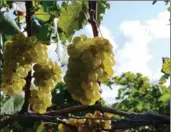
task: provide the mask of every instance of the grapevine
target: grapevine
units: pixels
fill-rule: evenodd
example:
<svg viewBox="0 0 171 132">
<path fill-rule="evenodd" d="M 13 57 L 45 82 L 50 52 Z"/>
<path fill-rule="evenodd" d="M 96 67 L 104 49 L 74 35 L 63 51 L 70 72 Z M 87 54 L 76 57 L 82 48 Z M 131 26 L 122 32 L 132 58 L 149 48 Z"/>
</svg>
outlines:
<svg viewBox="0 0 171 132">
<path fill-rule="evenodd" d="M 68 53 L 70 57 L 69 58 L 68 69 L 64 78 L 64 80 L 67 84 L 68 86 L 68 90 L 74 99 L 79 101 L 83 104 L 88 105 L 92 105 L 97 101 L 100 99 L 100 89 L 99 82 L 105 82 L 110 76 L 111 78 L 113 74 L 113 70 L 112 68 L 114 64 L 114 59 L 113 57 L 114 55 L 112 51 L 112 46 L 108 40 L 101 37 L 89 38 L 88 38 L 84 35 L 83 35 L 79 37 L 76 37 L 73 39 L 73 43 L 68 46 Z"/>
<path fill-rule="evenodd" d="M 165 85 L 170 76 L 170 61 L 168 57 L 164 57 L 161 71 L 164 75 L 160 78 L 159 82 L 150 82 L 149 78 L 144 76 L 140 73 L 126 72 L 119 76 L 113 76 L 114 72 L 113 68 L 115 62 L 112 44 L 107 39 L 97 36 L 102 35 L 100 23 L 106 10 L 110 8 L 110 4 L 106 1 L 67 1 L 59 2 L 34 1 L 18 2 L 2 0 L 0 3 L 0 35 L 2 36 L 0 50 L 0 73 L 1 71 L 0 80 L 0 131 L 38 131 L 45 131 L 50 132 L 54 131 L 65 132 L 103 132 L 126 131 L 169 131 L 170 117 L 169 118 L 170 110 L 170 100 L 169 87 Z M 62 64 L 61 67 L 67 70 L 63 79 L 65 83 L 60 83 L 62 71 L 58 65 L 50 59 L 47 52 L 50 43 L 55 43 L 62 48 L 58 49 L 61 54 L 59 58 L 66 58 L 64 52 L 67 50 L 69 56 L 68 63 Z M 116 98 L 117 101 L 113 104 L 106 104 L 105 98 L 101 97 L 102 90 L 100 86 L 104 83 L 111 88 L 119 85 L 118 94 Z M 85 27 L 89 22 L 94 38 L 89 38 L 84 35 L 72 38 L 77 31 Z M 67 42 L 71 43 L 65 47 Z M 68 68 L 62 67 L 66 64 Z M 27 37 L 23 34 L 27 33 Z"/>
</svg>

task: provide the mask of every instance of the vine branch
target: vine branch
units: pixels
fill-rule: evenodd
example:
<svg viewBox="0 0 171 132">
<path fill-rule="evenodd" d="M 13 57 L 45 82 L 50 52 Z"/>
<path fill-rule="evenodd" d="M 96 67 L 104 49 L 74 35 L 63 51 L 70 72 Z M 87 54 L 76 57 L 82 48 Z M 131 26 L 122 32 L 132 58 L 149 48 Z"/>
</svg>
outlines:
<svg viewBox="0 0 171 132">
<path fill-rule="evenodd" d="M 95 1 L 91 1 L 87 2 L 89 3 L 89 13 L 90 19 L 87 21 L 91 24 L 92 28 L 94 37 L 97 37 L 98 35 L 98 28 L 96 22 L 97 14 L 96 16 L 97 2 Z"/>
<path fill-rule="evenodd" d="M 74 118 L 77 119 L 90 119 L 86 117 L 77 116 L 73 116 L 69 117 L 67 115 L 74 112 L 81 111 L 89 110 L 93 111 L 97 110 L 101 112 L 105 112 L 114 114 L 118 115 L 123 116 L 126 118 L 124 119 L 104 118 L 93 118 L 96 120 L 112 120 L 112 130 L 120 129 L 124 129 L 133 128 L 139 126 L 149 125 L 164 124 L 170 124 L 170 117 L 165 115 L 155 114 L 149 112 L 143 113 L 130 113 L 122 111 L 119 111 L 112 108 L 105 107 L 98 105 L 91 106 L 83 105 L 78 105 L 80 106 L 75 106 L 67 108 L 61 110 L 51 111 L 44 114 L 32 113 L 23 114 L 15 115 L 3 115 L 9 118 L 0 121 L 0 129 L 1 129 L 7 125 L 8 125 L 14 121 L 24 119 L 29 119 L 41 121 L 50 121 L 52 122 L 57 120 L 57 118 L 62 119 Z M 2 120 L 2 116 L 0 116 L 1 118 Z"/>
<path fill-rule="evenodd" d="M 29 111 L 29 103 L 30 93 L 31 79 L 32 79 L 31 75 L 31 71 L 30 71 L 27 76 L 25 80 L 26 80 L 26 84 L 24 88 L 25 93 L 25 97 L 24 102 L 22 109 L 20 113 L 24 113 Z M 33 14 L 32 10 L 33 4 L 32 6 L 32 1 L 27 1 L 25 2 L 26 8 L 26 26 L 27 36 L 31 36 L 32 32 L 32 28 L 31 24 L 32 20 L 32 14 Z"/>
</svg>

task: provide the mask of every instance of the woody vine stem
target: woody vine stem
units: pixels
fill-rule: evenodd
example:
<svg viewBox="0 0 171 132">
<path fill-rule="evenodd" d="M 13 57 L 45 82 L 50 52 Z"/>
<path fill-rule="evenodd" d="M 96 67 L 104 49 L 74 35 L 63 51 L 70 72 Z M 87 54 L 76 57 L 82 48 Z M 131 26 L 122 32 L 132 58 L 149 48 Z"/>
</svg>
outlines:
<svg viewBox="0 0 171 132">
<path fill-rule="evenodd" d="M 138 126 L 153 125 L 154 127 L 157 125 L 166 124 L 170 124 L 170 117 L 165 115 L 154 114 L 149 112 L 143 113 L 130 113 L 113 109 L 112 108 L 104 107 L 100 105 L 95 105 L 91 106 L 83 105 L 74 106 L 67 108 L 59 110 L 52 111 L 41 114 L 30 112 L 29 104 L 28 100 L 30 97 L 31 74 L 31 70 L 26 78 L 26 84 L 24 89 L 25 93 L 25 100 L 24 104 L 20 113 L 16 115 L 0 115 L 0 130 L 15 121 L 24 119 L 27 120 L 31 119 L 33 121 L 48 121 L 57 123 L 61 123 L 71 128 L 76 131 L 76 128 L 70 124 L 63 120 L 64 119 L 74 118 L 77 119 L 87 119 L 86 117 L 82 116 L 73 116 L 69 117 L 68 114 L 80 111 L 85 111 L 89 110 L 93 111 L 97 110 L 101 112 L 106 112 L 125 117 L 123 118 L 125 119 L 109 118 L 106 120 L 112 120 L 112 129 L 108 131 L 113 132 L 114 132 L 119 129 L 121 130 L 124 129 L 134 128 Z M 98 30 L 96 22 L 96 1 L 89 1 L 89 11 L 90 17 L 89 21 L 92 27 L 94 37 L 98 37 Z M 32 32 L 31 21 L 32 13 L 33 15 L 32 8 L 32 1 L 26 1 L 26 20 L 27 26 L 26 28 L 28 36 L 31 36 Z M 105 120 L 107 119 L 105 118 L 100 118 L 100 120 Z M 94 118 L 94 120 L 99 120 L 99 118 Z M 91 126 L 86 126 L 89 127 Z"/>
<path fill-rule="evenodd" d="M 31 70 L 28 74 L 28 76 L 26 78 L 26 84 L 24 88 L 25 94 L 24 104 L 20 113 L 24 113 L 29 111 L 30 108 L 29 107 L 30 89 L 32 76 L 31 78 Z M 32 28 L 31 24 L 32 20 L 32 13 L 33 15 L 32 8 L 33 8 L 32 1 L 27 1 L 25 2 L 26 6 L 26 26 L 27 36 L 31 36 L 32 34 Z"/>
</svg>

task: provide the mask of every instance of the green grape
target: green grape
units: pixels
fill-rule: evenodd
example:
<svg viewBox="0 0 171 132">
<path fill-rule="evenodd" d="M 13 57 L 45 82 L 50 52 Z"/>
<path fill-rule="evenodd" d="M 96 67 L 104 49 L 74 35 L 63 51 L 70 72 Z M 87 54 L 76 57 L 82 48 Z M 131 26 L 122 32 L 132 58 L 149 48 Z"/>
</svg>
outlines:
<svg viewBox="0 0 171 132">
<path fill-rule="evenodd" d="M 87 89 L 91 88 L 93 86 L 93 82 L 88 82 L 90 81 L 86 82 L 84 80 L 81 84 L 81 87 L 86 90 Z"/>
<path fill-rule="evenodd" d="M 18 81 L 20 78 L 20 74 L 13 74 L 12 77 L 13 82 L 14 81 Z"/>
<path fill-rule="evenodd" d="M 110 66 L 111 67 L 114 63 L 111 58 L 105 58 L 103 62 L 103 64 L 106 68 L 106 66 Z"/>
<path fill-rule="evenodd" d="M 103 74 L 103 69 L 100 67 L 99 67 L 95 69 L 95 74 L 96 72 L 98 76 L 101 77 Z"/>
<path fill-rule="evenodd" d="M 43 45 L 39 43 L 35 44 L 35 49 L 38 50 L 42 50 L 43 49 Z"/>
<path fill-rule="evenodd" d="M 30 71 L 32 68 L 33 67 L 29 64 L 25 64 L 27 65 L 24 65 L 24 67 L 26 71 Z"/>
<path fill-rule="evenodd" d="M 31 42 L 35 44 L 37 42 L 37 38 L 35 36 L 31 36 L 30 38 Z"/>
<path fill-rule="evenodd" d="M 76 58 L 80 56 L 81 54 L 81 52 L 80 52 L 73 47 L 73 45 L 69 45 L 67 49 L 68 53 L 72 58 Z"/>
<path fill-rule="evenodd" d="M 101 65 L 102 63 L 101 59 L 99 58 L 94 58 L 93 63 L 95 67 L 97 67 Z"/>
<path fill-rule="evenodd" d="M 13 86 L 8 86 L 7 93 L 6 91 L 7 95 L 12 96 L 16 94 L 12 87 Z M 18 92 L 17 91 L 17 93 L 18 93 Z"/>
<path fill-rule="evenodd" d="M 53 79 L 49 79 L 47 82 L 47 86 L 51 88 L 52 90 L 55 86 L 55 81 Z"/>
<path fill-rule="evenodd" d="M 85 51 L 82 53 L 81 60 L 85 63 L 89 63 L 89 64 L 93 62 L 94 60 L 93 61 L 93 56 L 91 52 L 87 51 Z"/>
<path fill-rule="evenodd" d="M 98 74 L 95 72 L 90 72 L 88 75 L 88 79 L 91 81 L 97 81 L 98 78 Z"/>
<path fill-rule="evenodd" d="M 23 66 L 24 64 L 29 62 L 31 60 L 28 60 L 28 58 L 24 56 L 18 56 L 20 57 L 16 57 L 18 58 L 18 62 L 19 66 Z"/>
<path fill-rule="evenodd" d="M 81 35 L 80 37 L 82 41 L 83 41 L 87 40 L 87 36 L 85 35 Z"/>
<path fill-rule="evenodd" d="M 73 40 L 73 44 L 76 44 L 81 41 L 81 37 L 75 37 Z"/>
<path fill-rule="evenodd" d="M 13 42 L 9 40 L 5 42 L 5 48 L 11 48 L 13 44 Z"/>
<path fill-rule="evenodd" d="M 18 82 L 22 87 L 25 86 L 26 82 L 25 79 L 20 79 Z"/>
<path fill-rule="evenodd" d="M 104 82 L 106 82 L 108 79 L 108 74 L 104 73 L 100 78 L 99 76 L 99 81 Z"/>
<path fill-rule="evenodd" d="M 40 105 L 36 104 L 35 104 L 32 106 L 33 110 L 33 111 L 38 112 L 39 112 L 40 108 L 41 109 Z"/>
<path fill-rule="evenodd" d="M 44 106 L 45 104 L 47 107 L 51 106 L 51 99 L 48 95 L 46 98 L 46 95 L 43 99 Z"/>
<path fill-rule="evenodd" d="M 40 64 L 36 64 L 33 66 L 33 70 L 38 72 L 41 71 L 41 67 L 42 68 Z"/>
<path fill-rule="evenodd" d="M 20 66 L 20 67 L 17 68 L 16 71 L 20 76 L 21 78 L 25 78 L 26 77 L 28 73 L 25 69 L 25 68 Z"/>
<path fill-rule="evenodd" d="M 104 71 L 108 74 L 109 77 L 112 77 L 113 73 L 113 71 L 112 67 L 108 66 L 110 67 L 105 67 Z"/>
<path fill-rule="evenodd" d="M 19 83 L 15 82 L 17 83 L 13 83 L 12 87 L 14 88 L 12 88 L 15 93 L 19 93 L 22 92 L 22 87 Z"/>
<path fill-rule="evenodd" d="M 38 97 L 39 99 L 43 99 L 45 95 L 45 92 L 41 89 L 43 88 L 39 88 Z"/>
<path fill-rule="evenodd" d="M 89 45 L 86 43 L 82 41 L 80 42 L 79 42 L 75 45 L 75 49 L 81 52 L 86 51 L 84 50 L 88 49 Z"/>
<path fill-rule="evenodd" d="M 113 48 L 111 44 L 105 44 L 104 46 L 104 50 L 108 52 L 112 52 L 112 48 Z"/>
<path fill-rule="evenodd" d="M 46 106 L 42 106 L 39 110 L 38 112 L 41 114 L 45 113 L 47 108 Z"/>
<path fill-rule="evenodd" d="M 31 95 L 32 97 L 36 97 L 37 96 L 39 91 L 36 89 L 31 89 Z"/>
<path fill-rule="evenodd" d="M 100 90 L 100 86 L 99 86 L 98 82 L 92 82 L 91 88 L 95 91 L 99 91 Z"/>
<path fill-rule="evenodd" d="M 52 88 L 50 87 L 43 86 L 45 87 L 42 88 L 45 93 L 47 93 L 51 92 Z"/>
<path fill-rule="evenodd" d="M 97 52 L 96 58 L 99 60 L 103 61 L 105 58 L 105 54 L 103 52 L 99 52 L 98 54 Z"/>
<path fill-rule="evenodd" d="M 61 132 L 67 132 L 65 126 L 63 124 L 59 124 L 58 127 L 58 131 Z"/>
<path fill-rule="evenodd" d="M 29 103 L 32 104 L 36 104 L 37 100 L 37 98 L 32 96 L 33 97 L 29 98 Z"/>
<path fill-rule="evenodd" d="M 37 60 L 38 56 L 38 51 L 37 53 L 35 49 L 31 49 L 30 52 L 32 60 Z"/>
<path fill-rule="evenodd" d="M 84 98 L 83 98 L 80 100 L 83 105 L 93 105 L 96 101 L 90 99 Z"/>
<path fill-rule="evenodd" d="M 101 92 L 97 91 L 93 93 L 94 95 L 94 99 L 95 101 L 100 99 L 101 97 L 100 93 Z"/>
</svg>

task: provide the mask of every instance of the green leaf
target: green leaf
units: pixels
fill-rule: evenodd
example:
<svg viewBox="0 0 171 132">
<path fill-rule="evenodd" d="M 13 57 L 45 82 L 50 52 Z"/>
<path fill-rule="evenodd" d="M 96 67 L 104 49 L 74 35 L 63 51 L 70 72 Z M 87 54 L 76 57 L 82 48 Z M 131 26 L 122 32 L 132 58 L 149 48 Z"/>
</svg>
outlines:
<svg viewBox="0 0 171 132">
<path fill-rule="evenodd" d="M 110 7 L 110 3 L 109 5 L 108 1 L 102 0 L 100 0 L 97 2 L 98 6 L 96 7 L 98 7 L 97 11 L 98 9 L 97 14 L 97 19 L 99 25 L 103 19 L 103 14 L 105 14 L 107 8 L 108 10 Z"/>
<path fill-rule="evenodd" d="M 46 129 L 43 123 L 41 123 L 38 127 L 36 131 L 37 132 L 46 132 Z"/>
<path fill-rule="evenodd" d="M 170 76 L 166 74 L 162 76 L 159 81 L 159 84 L 164 84 L 167 80 L 169 77 Z"/>
<path fill-rule="evenodd" d="M 165 74 L 170 75 L 170 58 L 166 57 L 164 58 L 163 59 L 162 69 L 161 72 L 163 72 Z"/>
<path fill-rule="evenodd" d="M 136 89 L 138 88 L 133 87 L 132 89 L 131 87 L 131 94 L 132 94 L 135 95 L 133 94 L 140 92 Z"/>
<path fill-rule="evenodd" d="M 0 14 L 0 33 L 4 34 L 2 35 L 7 35 L 7 36 L 16 34 L 16 33 L 20 32 L 20 29 L 15 20 L 10 18 L 8 15 L 2 12 Z"/>
<path fill-rule="evenodd" d="M 166 92 L 168 93 L 164 93 L 159 99 L 161 101 L 165 103 L 166 102 L 170 100 L 170 93 Z"/>
<path fill-rule="evenodd" d="M 75 31 L 80 29 L 83 28 L 83 27 L 87 22 L 88 9 L 88 5 L 87 2 L 77 1 L 73 1 L 71 5 L 69 5 L 65 8 L 61 8 L 60 17 L 59 16 L 58 26 L 65 34 L 68 37 L 72 36 L 75 32 Z"/>
<path fill-rule="evenodd" d="M 49 13 L 39 10 L 40 11 L 35 12 L 34 16 L 38 19 L 44 22 L 47 22 L 50 18 L 51 17 Z"/>
<path fill-rule="evenodd" d="M 6 101 L 5 101 L 1 108 L 1 109 L 0 113 L 3 114 L 14 114 L 20 111 L 24 102 L 24 97 L 21 95 L 16 95 L 11 97 Z"/>
<path fill-rule="evenodd" d="M 162 93 L 169 92 L 170 92 L 170 88 L 169 88 L 164 85 L 161 84 L 159 85 Z"/>
<path fill-rule="evenodd" d="M 138 106 L 137 104 L 137 108 L 140 112 L 143 108 L 143 106 L 142 102 L 139 102 Z"/>
<path fill-rule="evenodd" d="M 110 88 L 111 89 L 112 89 L 112 85 L 115 83 L 110 80 L 109 80 L 104 83 L 104 84 Z"/>
<path fill-rule="evenodd" d="M 49 23 L 40 22 L 40 25 L 38 25 L 34 22 L 36 21 L 32 21 L 32 29 L 34 29 L 32 33 L 33 36 L 36 36 L 39 41 L 50 41 L 50 39 L 52 31 L 51 25 L 53 24 Z"/>
</svg>

